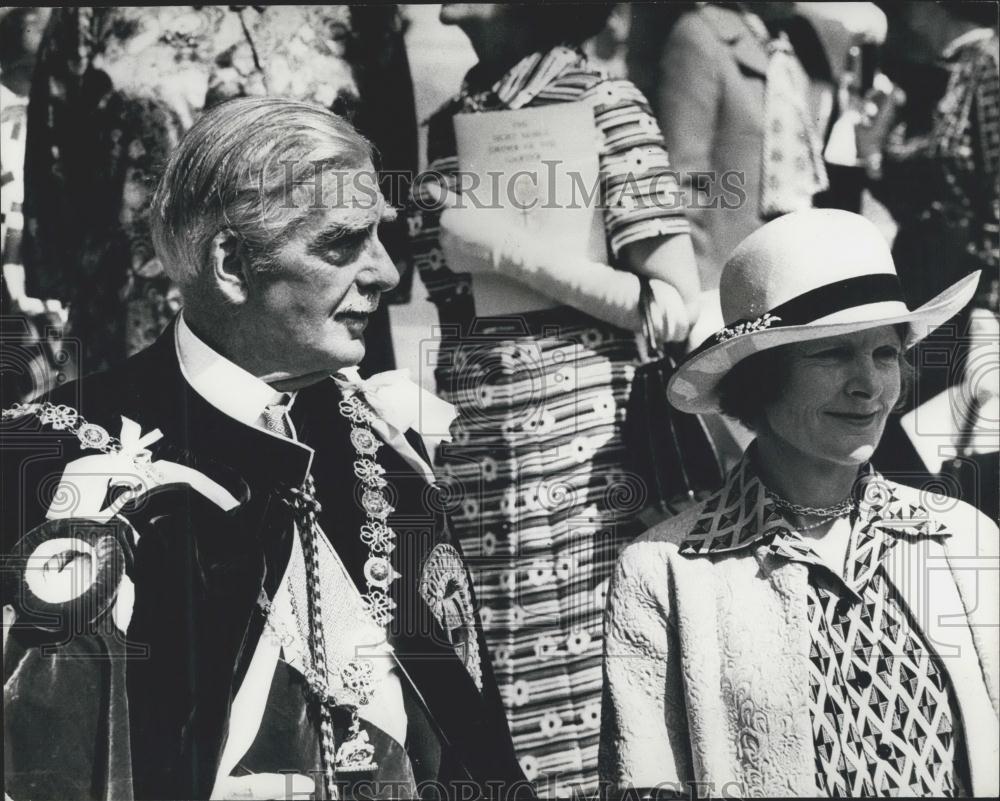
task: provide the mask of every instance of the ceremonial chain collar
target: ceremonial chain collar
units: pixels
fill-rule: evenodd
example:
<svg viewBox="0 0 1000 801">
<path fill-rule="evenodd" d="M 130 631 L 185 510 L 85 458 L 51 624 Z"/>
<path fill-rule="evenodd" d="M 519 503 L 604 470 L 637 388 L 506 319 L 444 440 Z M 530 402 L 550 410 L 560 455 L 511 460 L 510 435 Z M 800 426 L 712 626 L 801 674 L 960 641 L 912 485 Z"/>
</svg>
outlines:
<svg viewBox="0 0 1000 801">
<path fill-rule="evenodd" d="M 357 455 L 353 465 L 355 475 L 363 484 L 361 504 L 367 519 L 360 529 L 360 539 L 368 548 L 370 554 L 362 567 L 368 591 L 362 594 L 363 606 L 378 626 L 385 627 L 391 623 L 396 605 L 387 592 L 392 583 L 402 577 L 392 566 L 388 556 L 395 548 L 395 534 L 386 521 L 395 510 L 388 500 L 386 490 L 388 483 L 384 476 L 386 471 L 373 458 L 383 443 L 373 432 L 370 427 L 375 415 L 355 392 L 340 400 L 339 411 L 352 425 L 349 437 Z M 301 488 L 290 488 L 287 501 L 298 514 L 315 517 L 322 510 L 315 496 L 315 489 L 310 476 Z"/>
<path fill-rule="evenodd" d="M 367 705 L 373 694 L 373 666 L 366 660 L 352 660 L 338 668 L 342 683 L 353 697 L 341 705 L 329 684 L 319 576 L 318 540 L 321 535 L 317 518 L 321 511 L 312 477 L 308 476 L 301 488 L 291 488 L 285 499 L 294 511 L 299 525 L 305 563 L 308 606 L 307 638 L 311 659 L 301 659 L 308 692 L 320 703 L 320 736 L 325 779 L 330 789 L 336 772 L 363 772 L 375 769 L 374 750 L 365 731 L 361 731 L 356 705 Z M 395 509 L 387 500 L 385 470 L 373 458 L 382 444 L 370 428 L 375 415 L 357 394 L 349 390 L 338 406 L 340 413 L 351 423 L 350 440 L 357 454 L 353 466 L 355 475 L 363 484 L 361 504 L 367 518 L 360 530 L 360 538 L 370 551 L 363 569 L 367 591 L 361 595 L 364 608 L 378 626 L 384 627 L 391 623 L 396 605 L 388 593 L 391 583 L 401 577 L 387 557 L 395 548 L 395 534 L 386 521 Z M 330 704 L 346 707 L 352 715 L 346 738 L 339 749 L 335 749 Z M 283 646 L 289 646 L 297 639 L 271 614 L 273 605 L 262 590 L 257 602 Z M 302 617 L 291 589 L 289 595 L 292 614 L 301 633 Z"/>
<path fill-rule="evenodd" d="M 360 530 L 361 541 L 370 549 L 363 570 L 368 590 L 362 597 L 366 609 L 378 626 L 383 627 L 392 622 L 392 611 L 397 607 L 387 592 L 392 582 L 402 577 L 393 568 L 388 557 L 395 547 L 395 533 L 387 524 L 388 517 L 395 511 L 388 501 L 385 490 L 388 483 L 384 477 L 385 469 L 376 463 L 373 458 L 382 444 L 369 427 L 375 415 L 355 392 L 346 396 L 339 404 L 339 412 L 352 423 L 350 440 L 358 456 L 353 465 L 355 475 L 364 485 L 361 502 L 367 518 Z"/>
<path fill-rule="evenodd" d="M 72 407 L 65 405 L 56 405 L 47 401 L 28 403 L 15 403 L 8 409 L 2 409 L 2 421 L 6 422 L 32 414 L 44 425 L 48 425 L 57 430 L 65 430 L 75 435 L 82 449 L 93 449 L 109 455 L 122 454 L 126 449 L 121 440 L 113 436 L 102 426 L 89 422 Z M 152 455 L 148 448 L 139 447 L 130 453 L 136 471 L 149 481 L 155 484 L 160 478 L 159 473 L 151 463 Z"/>
<path fill-rule="evenodd" d="M 2 420 L 6 421 L 16 419 L 30 414 L 35 416 L 43 424 L 50 425 L 57 430 L 67 430 L 74 434 L 81 443 L 81 447 L 96 449 L 105 453 L 114 454 L 123 451 L 123 446 L 119 439 L 110 435 L 103 427 L 87 422 L 74 408 L 64 405 L 55 405 L 49 402 L 39 403 L 14 403 L 11 408 L 2 410 Z"/>
</svg>

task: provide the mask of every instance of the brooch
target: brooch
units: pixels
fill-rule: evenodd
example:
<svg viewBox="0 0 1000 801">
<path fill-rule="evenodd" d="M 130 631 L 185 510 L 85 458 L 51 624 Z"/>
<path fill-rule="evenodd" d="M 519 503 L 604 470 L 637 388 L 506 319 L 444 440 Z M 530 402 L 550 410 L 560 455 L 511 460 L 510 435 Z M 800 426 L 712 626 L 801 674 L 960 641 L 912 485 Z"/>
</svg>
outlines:
<svg viewBox="0 0 1000 801">
<path fill-rule="evenodd" d="M 731 327 L 722 328 L 715 336 L 717 344 L 741 335 L 752 332 L 769 328 L 772 324 L 782 321 L 780 317 L 774 316 L 769 313 L 763 315 L 753 320 L 742 322 Z"/>
</svg>

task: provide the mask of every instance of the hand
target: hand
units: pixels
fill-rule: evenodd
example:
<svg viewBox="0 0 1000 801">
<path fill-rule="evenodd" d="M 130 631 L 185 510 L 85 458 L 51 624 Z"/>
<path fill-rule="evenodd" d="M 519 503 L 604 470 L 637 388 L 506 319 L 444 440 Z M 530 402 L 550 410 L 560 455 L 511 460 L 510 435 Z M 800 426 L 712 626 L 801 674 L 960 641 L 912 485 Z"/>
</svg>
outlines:
<svg viewBox="0 0 1000 801">
<path fill-rule="evenodd" d="M 230 776 L 219 780 L 212 792 L 211 799 L 232 799 L 238 801 L 254 801 L 261 799 L 272 801 L 279 799 L 298 799 L 302 801 L 312 798 L 316 790 L 314 778 L 300 774 L 261 773 L 244 776 Z"/>
<path fill-rule="evenodd" d="M 653 332 L 659 347 L 671 342 L 678 342 L 686 339 L 696 318 L 700 299 L 694 304 L 695 318 L 691 318 L 687 307 L 677 289 L 672 285 L 660 279 L 650 279 L 650 286 L 654 304 Z"/>
</svg>

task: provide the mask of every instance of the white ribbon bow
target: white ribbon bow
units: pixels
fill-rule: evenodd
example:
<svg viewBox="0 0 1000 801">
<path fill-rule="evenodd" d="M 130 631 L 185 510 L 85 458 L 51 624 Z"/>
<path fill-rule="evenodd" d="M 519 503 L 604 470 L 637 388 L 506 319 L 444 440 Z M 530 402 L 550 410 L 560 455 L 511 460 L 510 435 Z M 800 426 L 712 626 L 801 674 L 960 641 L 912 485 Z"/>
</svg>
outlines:
<svg viewBox="0 0 1000 801">
<path fill-rule="evenodd" d="M 357 366 L 339 371 L 334 377 L 344 392 L 360 392 L 374 413 L 401 433 L 411 428 L 423 436 L 441 437 L 447 436 L 451 423 L 457 415 L 456 407 L 424 389 L 412 380 L 409 369 L 399 369 L 382 372 L 367 379 L 361 379 Z"/>
<path fill-rule="evenodd" d="M 139 424 L 122 415 L 122 426 L 119 438 L 122 445 L 121 451 L 84 456 L 67 464 L 47 513 L 47 519 L 81 517 L 104 521 L 111 519 L 129 502 L 158 486 L 169 484 L 187 484 L 228 512 L 239 503 L 226 489 L 205 475 L 189 467 L 169 461 L 153 461 L 147 448 L 163 437 L 159 428 L 143 434 Z M 103 503 L 109 489 L 121 486 L 129 488 L 105 509 Z"/>
<path fill-rule="evenodd" d="M 360 393 L 377 418 L 372 424 L 373 430 L 394 449 L 432 485 L 436 480 L 432 468 L 405 439 L 405 432 L 412 428 L 423 437 L 438 439 L 447 438 L 451 423 L 458 414 L 454 406 L 422 388 L 410 379 L 410 370 L 402 369 L 383 372 L 366 379 L 361 379 L 358 369 L 353 367 L 342 370 L 333 376 L 344 393 Z"/>
</svg>

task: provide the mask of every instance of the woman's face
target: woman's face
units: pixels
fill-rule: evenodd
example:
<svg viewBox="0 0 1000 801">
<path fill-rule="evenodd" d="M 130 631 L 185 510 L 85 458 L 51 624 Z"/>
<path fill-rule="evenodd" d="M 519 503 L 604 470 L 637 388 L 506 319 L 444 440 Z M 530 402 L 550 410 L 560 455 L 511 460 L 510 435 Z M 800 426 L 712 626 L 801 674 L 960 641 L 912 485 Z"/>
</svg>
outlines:
<svg viewBox="0 0 1000 801">
<path fill-rule="evenodd" d="M 857 466 L 868 461 L 880 441 L 888 415 L 897 403 L 901 389 L 900 355 L 902 344 L 898 333 L 891 325 L 787 346 L 787 374 L 784 393 L 764 410 L 764 423 L 758 436 L 776 438 L 813 461 L 844 466 Z"/>
</svg>

